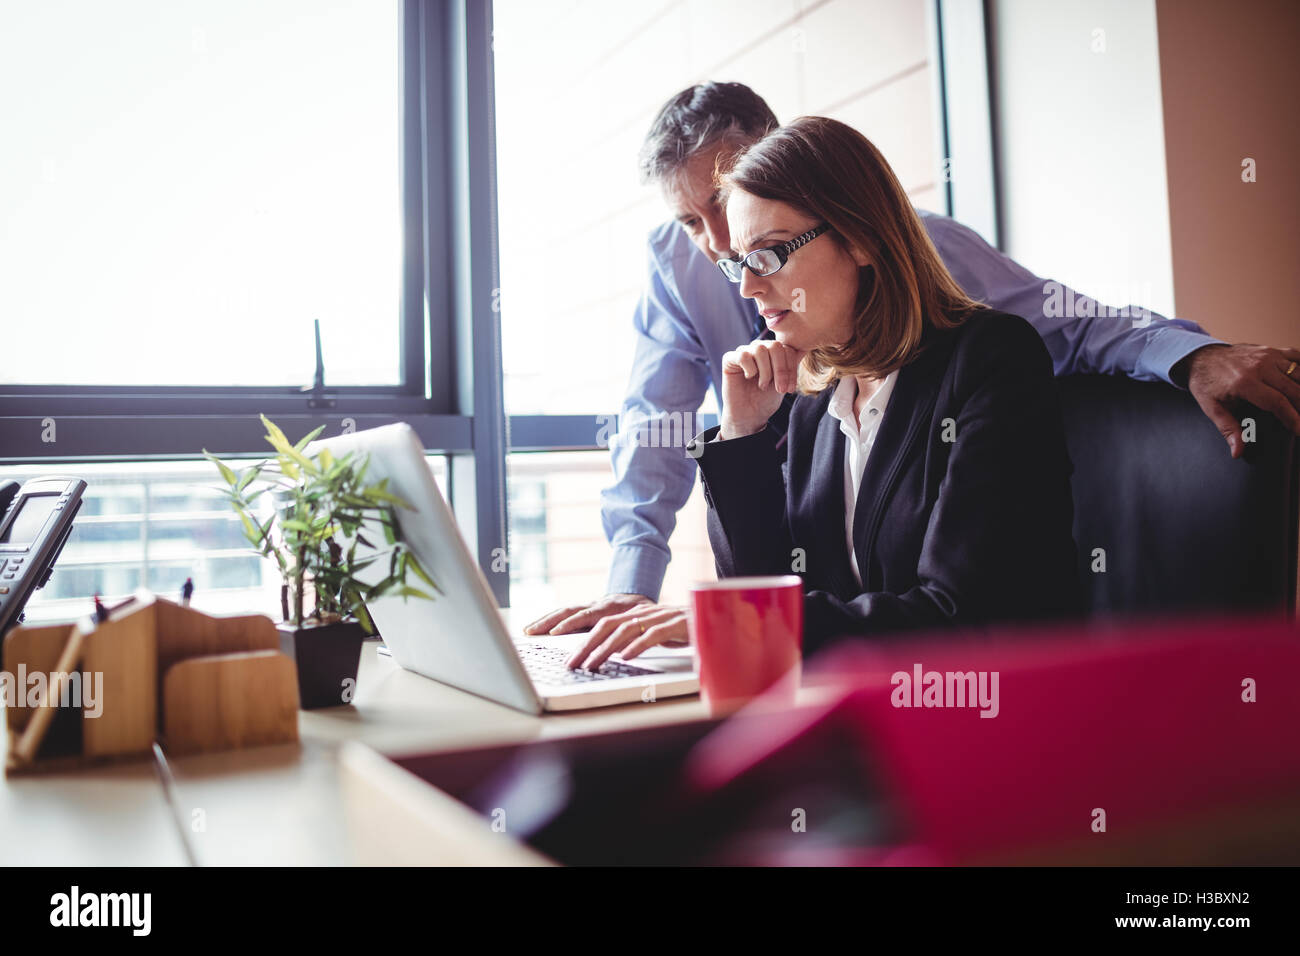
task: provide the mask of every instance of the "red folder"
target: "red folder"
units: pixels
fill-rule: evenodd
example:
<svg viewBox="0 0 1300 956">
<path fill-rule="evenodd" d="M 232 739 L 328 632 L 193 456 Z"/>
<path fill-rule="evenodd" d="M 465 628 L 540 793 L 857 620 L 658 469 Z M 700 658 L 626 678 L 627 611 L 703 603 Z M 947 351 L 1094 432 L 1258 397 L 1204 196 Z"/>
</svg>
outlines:
<svg viewBox="0 0 1300 956">
<path fill-rule="evenodd" d="M 686 788 L 702 801 L 726 800 L 727 796 L 857 760 L 887 795 L 894 838 L 888 846 L 828 846 L 794 839 L 742 853 L 736 862 L 831 863 L 1291 863 L 1300 862 L 1300 628 L 1286 620 L 1225 618 L 1017 632 L 975 640 L 939 637 L 882 645 L 856 639 L 831 648 L 808 665 L 806 682 L 832 685 L 829 704 L 760 717 L 742 712 L 695 746 L 686 763 Z M 997 710 L 962 700 L 961 688 L 983 672 L 989 691 L 996 672 Z M 930 697 L 915 694 L 918 673 Z"/>
</svg>

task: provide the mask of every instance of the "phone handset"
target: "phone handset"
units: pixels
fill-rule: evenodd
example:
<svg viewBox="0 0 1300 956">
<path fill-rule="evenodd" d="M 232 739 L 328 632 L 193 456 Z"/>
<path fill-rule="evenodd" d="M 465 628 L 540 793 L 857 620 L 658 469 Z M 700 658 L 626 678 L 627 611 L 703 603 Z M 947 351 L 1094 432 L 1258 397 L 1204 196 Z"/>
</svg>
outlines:
<svg viewBox="0 0 1300 956">
<path fill-rule="evenodd" d="M 22 621 L 24 608 L 32 593 L 48 581 L 54 565 L 69 537 L 87 485 L 85 481 L 74 477 L 52 476 L 31 479 L 19 487 L 13 481 L 0 484 L 0 555 L 0 636 L 12 625 Z"/>
</svg>

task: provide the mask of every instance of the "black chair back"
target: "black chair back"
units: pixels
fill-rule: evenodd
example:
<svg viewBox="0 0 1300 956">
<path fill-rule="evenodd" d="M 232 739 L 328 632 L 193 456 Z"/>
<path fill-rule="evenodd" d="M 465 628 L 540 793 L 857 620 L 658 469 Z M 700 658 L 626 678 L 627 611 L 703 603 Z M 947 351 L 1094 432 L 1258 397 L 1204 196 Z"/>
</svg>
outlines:
<svg viewBox="0 0 1300 956">
<path fill-rule="evenodd" d="M 1120 377 L 1085 375 L 1058 379 L 1070 454 L 1073 462 L 1074 530 L 1087 613 L 1099 616 L 1202 611 L 1295 611 L 1297 577 L 1298 479 L 1296 439 L 1271 414 L 1252 409 L 1238 417 L 1254 419 L 1254 438 L 1242 459 L 1232 460 L 1226 442 L 1189 394 L 1163 383 L 1140 382 Z"/>
</svg>

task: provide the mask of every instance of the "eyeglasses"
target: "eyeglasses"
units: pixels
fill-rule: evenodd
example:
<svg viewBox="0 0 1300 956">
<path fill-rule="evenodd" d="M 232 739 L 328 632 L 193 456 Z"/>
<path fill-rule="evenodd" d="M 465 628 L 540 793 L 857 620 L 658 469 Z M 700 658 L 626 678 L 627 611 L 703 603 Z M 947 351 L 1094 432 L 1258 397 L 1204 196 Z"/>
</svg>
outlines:
<svg viewBox="0 0 1300 956">
<path fill-rule="evenodd" d="M 748 267 L 756 276 L 765 277 L 774 274 L 784 266 L 792 252 L 824 233 L 830 230 L 829 224 L 824 223 L 803 234 L 782 244 L 768 248 L 755 250 L 743 257 L 718 259 L 717 265 L 732 283 L 741 283 L 743 276 L 743 270 Z"/>
</svg>

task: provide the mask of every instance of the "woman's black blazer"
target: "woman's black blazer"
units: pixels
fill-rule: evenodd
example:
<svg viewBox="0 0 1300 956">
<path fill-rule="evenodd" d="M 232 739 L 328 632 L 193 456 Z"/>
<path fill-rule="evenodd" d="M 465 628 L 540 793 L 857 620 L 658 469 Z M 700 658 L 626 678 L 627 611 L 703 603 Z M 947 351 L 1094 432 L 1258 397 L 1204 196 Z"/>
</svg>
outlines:
<svg viewBox="0 0 1300 956">
<path fill-rule="evenodd" d="M 798 573 L 805 580 L 805 654 L 840 635 L 873 635 L 946 627 L 977 627 L 996 622 L 1046 619 L 1077 614 L 1081 605 L 1072 522 L 1071 471 L 1050 357 L 1038 333 L 1022 317 L 981 309 L 954 330 L 927 329 L 920 354 L 900 371 L 862 477 L 852 531 L 863 586 L 854 580 L 845 543 L 844 470 L 845 438 L 827 408 L 834 387 L 795 399 L 784 435 L 775 417 L 762 432 L 712 444 L 717 429 L 708 430 L 692 445 L 704 482 L 710 537 L 720 577 Z"/>
</svg>

